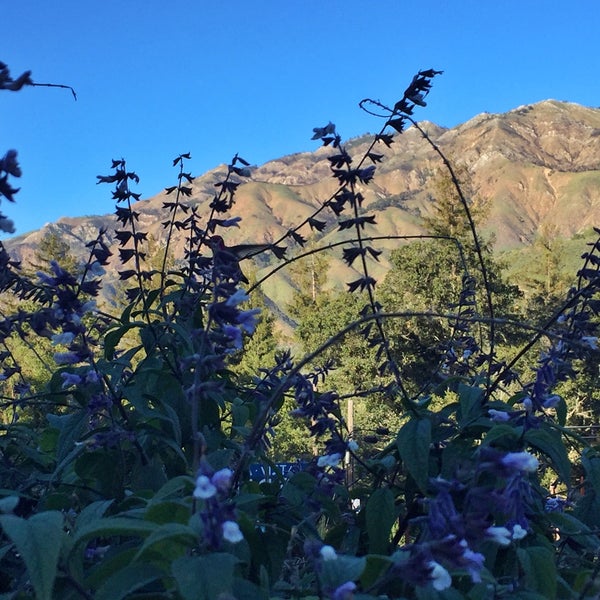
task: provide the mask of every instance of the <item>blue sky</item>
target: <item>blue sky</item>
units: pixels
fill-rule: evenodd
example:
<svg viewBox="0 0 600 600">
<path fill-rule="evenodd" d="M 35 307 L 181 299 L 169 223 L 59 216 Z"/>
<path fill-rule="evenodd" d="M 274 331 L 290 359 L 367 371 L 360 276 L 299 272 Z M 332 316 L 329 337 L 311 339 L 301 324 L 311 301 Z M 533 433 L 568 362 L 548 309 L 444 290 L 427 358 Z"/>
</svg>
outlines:
<svg viewBox="0 0 600 600">
<path fill-rule="evenodd" d="M 379 121 L 362 113 L 356 104 L 366 96 L 393 105 L 419 68 L 444 69 L 418 118 L 452 127 L 482 112 L 498 112 L 550 98 L 600 107 L 600 11 L 596 0 L 574 0 L 569 4 L 552 0 L 419 0 L 364 0 L 169 0 L 23 0 L 3 3 L 0 12 L 2 28 L 0 60 L 8 64 L 14 77 L 30 68 L 34 81 L 69 84 L 77 90 L 77 103 L 66 90 L 39 88 L 0 93 L 0 152 L 16 147 L 23 172 L 16 204 L 3 203 L 0 210 L 14 221 L 19 235 L 62 217 L 113 212 L 110 186 L 95 186 L 96 174 L 108 174 L 112 158 L 125 158 L 142 180 L 136 190 L 147 198 L 176 182 L 171 160 L 180 153 L 191 152 L 190 169 L 195 176 L 228 160 L 237 152 L 254 165 L 293 152 L 315 149 L 311 128 L 333 121 L 344 138 L 378 129 Z"/>
</svg>

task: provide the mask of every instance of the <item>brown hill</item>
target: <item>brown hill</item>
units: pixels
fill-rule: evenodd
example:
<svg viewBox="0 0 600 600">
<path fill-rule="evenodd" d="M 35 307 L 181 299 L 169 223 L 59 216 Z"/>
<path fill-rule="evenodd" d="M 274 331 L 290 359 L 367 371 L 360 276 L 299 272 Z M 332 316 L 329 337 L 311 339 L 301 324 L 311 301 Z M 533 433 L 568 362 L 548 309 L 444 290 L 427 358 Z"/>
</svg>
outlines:
<svg viewBox="0 0 600 600">
<path fill-rule="evenodd" d="M 567 238 L 600 223 L 600 110 L 549 100 L 533 105 L 523 106 L 504 114 L 482 114 L 455 128 L 445 129 L 430 123 L 419 124 L 450 159 L 464 165 L 469 172 L 471 191 L 489 205 L 484 229 L 493 232 L 496 250 L 512 249 L 530 244 L 541 226 L 554 226 L 561 235 Z M 227 243 L 254 242 L 276 239 L 308 215 L 335 190 L 327 159 L 331 149 L 322 148 L 313 152 L 295 154 L 271 161 L 254 170 L 250 181 L 240 186 L 232 213 L 242 217 L 241 228 L 226 231 Z M 395 137 L 390 149 L 377 147 L 385 156 L 371 184 L 362 188 L 365 209 L 378 215 L 375 235 L 412 235 L 422 233 L 421 218 L 431 212 L 434 200 L 432 185 L 442 166 L 439 158 L 414 127 Z M 115 223 L 113 215 L 62 219 L 35 232 L 10 239 L 6 244 L 12 254 L 25 262 L 31 257 L 39 240 L 50 229 L 58 232 L 69 242 L 74 253 L 84 257 L 84 243 L 93 237 L 100 226 L 113 230 Z M 160 242 L 165 238 L 161 223 L 166 217 L 162 206 L 166 194 L 161 193 L 135 206 L 141 215 L 140 226 Z M 190 201 L 206 211 L 215 189 L 214 184 L 225 169 L 220 167 L 194 179 Z M 284 304 L 289 298 L 291 289 L 285 270 L 271 279 L 265 291 L 275 303 Z M 339 252 L 331 257 L 331 284 L 336 285 L 352 276 L 339 258 Z M 347 149 L 358 157 L 367 147 L 370 138 L 366 136 L 348 141 Z M 320 243 L 327 243 L 339 237 L 331 215 L 330 224 Z M 183 240 L 178 238 L 174 247 L 181 251 Z M 386 269 L 385 258 L 375 276 Z M 290 256 L 297 250 L 290 247 Z"/>
</svg>

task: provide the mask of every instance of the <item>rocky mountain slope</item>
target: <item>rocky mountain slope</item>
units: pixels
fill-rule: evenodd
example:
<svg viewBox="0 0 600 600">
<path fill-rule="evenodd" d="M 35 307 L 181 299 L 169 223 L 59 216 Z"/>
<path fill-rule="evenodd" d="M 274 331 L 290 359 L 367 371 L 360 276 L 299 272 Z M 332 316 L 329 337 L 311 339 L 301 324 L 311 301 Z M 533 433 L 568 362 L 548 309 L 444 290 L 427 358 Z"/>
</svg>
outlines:
<svg viewBox="0 0 600 600">
<path fill-rule="evenodd" d="M 420 124 L 430 138 L 453 162 L 462 164 L 468 170 L 470 192 L 487 204 L 487 214 L 484 229 L 493 233 L 496 250 L 508 250 L 531 244 L 541 226 L 552 226 L 566 238 L 600 224 L 600 110 L 549 100 L 533 105 L 523 106 L 503 114 L 482 114 L 455 128 L 447 129 L 425 122 Z M 327 157 L 332 151 L 327 147 L 312 152 L 295 154 L 271 161 L 255 169 L 250 180 L 239 187 L 232 215 L 243 217 L 239 228 L 226 231 L 227 243 L 271 241 L 278 238 L 308 215 L 336 190 L 336 183 L 331 177 Z M 434 200 L 434 182 L 442 167 L 440 159 L 414 127 L 397 136 L 390 149 L 379 144 L 376 151 L 385 155 L 371 184 L 362 188 L 365 211 L 377 214 L 377 226 L 366 234 L 395 236 L 422 234 L 421 218 L 431 213 Z M 99 227 L 105 227 L 111 232 L 116 225 L 114 215 L 64 218 L 37 231 L 8 240 L 6 245 L 12 254 L 25 262 L 32 256 L 41 237 L 49 230 L 56 231 L 69 242 L 74 253 L 83 257 L 85 242 L 94 237 Z M 162 206 L 166 198 L 164 192 L 137 204 L 136 208 L 140 213 L 140 227 L 160 243 L 165 235 L 161 224 L 167 216 Z M 194 179 L 189 202 L 208 214 L 208 205 L 214 194 L 214 185 L 225 168 L 220 167 Z M 289 275 L 283 270 L 270 279 L 265 291 L 275 303 L 283 303 L 290 297 Z M 331 255 L 332 286 L 353 276 L 339 258 L 341 251 Z M 347 147 L 353 156 L 361 156 L 371 139 L 365 136 L 348 141 Z M 319 238 L 324 245 L 339 238 L 334 217 L 329 215 L 329 226 Z M 381 275 L 386 269 L 385 255 L 376 274 Z M 178 238 L 174 247 L 181 253 L 184 241 Z M 264 262 L 258 264 L 259 275 L 269 269 Z M 290 246 L 289 257 L 300 249 Z M 388 250 L 399 242 L 384 243 Z"/>
</svg>

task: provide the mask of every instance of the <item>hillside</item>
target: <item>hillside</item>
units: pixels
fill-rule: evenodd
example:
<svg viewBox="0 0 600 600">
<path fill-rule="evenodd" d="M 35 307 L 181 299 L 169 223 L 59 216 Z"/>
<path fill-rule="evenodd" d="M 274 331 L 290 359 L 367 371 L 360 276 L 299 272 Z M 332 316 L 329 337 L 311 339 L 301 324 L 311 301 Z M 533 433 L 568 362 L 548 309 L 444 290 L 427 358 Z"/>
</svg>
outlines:
<svg viewBox="0 0 600 600">
<path fill-rule="evenodd" d="M 530 245 L 541 227 L 553 226 L 562 237 L 569 238 L 600 224 L 600 110 L 549 100 L 533 105 L 523 106 L 503 114 L 482 114 L 455 128 L 447 129 L 425 122 L 420 124 L 430 137 L 453 162 L 463 164 L 469 172 L 471 193 L 487 204 L 487 214 L 484 230 L 492 233 L 496 251 L 514 251 Z M 312 152 L 289 155 L 255 168 L 250 181 L 239 186 L 232 214 L 242 217 L 241 228 L 226 231 L 228 243 L 259 242 L 277 239 L 308 215 L 336 189 L 330 173 L 327 157 L 332 151 L 327 147 Z M 371 185 L 362 187 L 365 210 L 377 213 L 376 235 L 414 235 L 422 233 L 421 218 L 430 213 L 434 202 L 433 184 L 442 167 L 439 158 L 415 128 L 397 136 L 389 149 L 380 144 L 376 150 L 384 155 Z M 84 257 L 84 243 L 95 236 L 99 227 L 106 227 L 111 233 L 115 225 L 114 215 L 87 217 L 66 217 L 37 231 L 7 240 L 6 245 L 13 256 L 27 263 L 42 236 L 49 230 L 56 231 L 69 242 L 74 254 Z M 162 205 L 167 196 L 162 192 L 137 204 L 136 210 L 140 212 L 140 227 L 161 243 L 164 236 L 161 222 L 166 220 Z M 193 180 L 190 202 L 206 213 L 214 192 L 214 184 L 225 167 L 219 167 Z M 291 288 L 284 269 L 268 281 L 265 291 L 272 301 L 281 305 L 289 299 Z M 341 252 L 331 256 L 330 283 L 335 286 L 352 276 L 339 258 Z M 366 136 L 348 141 L 347 148 L 357 157 L 367 148 L 370 138 Z M 325 244 L 339 238 L 331 215 L 330 224 L 318 243 Z M 385 255 L 375 276 L 383 274 L 386 264 Z M 177 239 L 174 247 L 181 253 L 184 239 Z M 292 256 L 300 250 L 291 246 L 287 255 Z M 257 266 L 263 274 L 268 268 L 264 263 Z M 388 250 L 396 246 L 397 242 L 387 242 Z"/>
</svg>

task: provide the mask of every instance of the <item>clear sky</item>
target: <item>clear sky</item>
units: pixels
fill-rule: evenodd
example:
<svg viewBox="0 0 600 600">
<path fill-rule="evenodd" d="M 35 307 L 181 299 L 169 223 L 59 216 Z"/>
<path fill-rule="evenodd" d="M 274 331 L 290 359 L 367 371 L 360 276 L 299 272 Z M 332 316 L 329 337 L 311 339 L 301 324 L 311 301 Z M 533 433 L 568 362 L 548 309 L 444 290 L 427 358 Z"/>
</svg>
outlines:
<svg viewBox="0 0 600 600">
<path fill-rule="evenodd" d="M 23 172 L 15 206 L 4 202 L 0 210 L 14 221 L 19 235 L 62 217 L 113 212 L 110 185 L 95 185 L 95 175 L 110 173 L 111 158 L 124 158 L 141 179 L 136 191 L 148 198 L 176 182 L 171 158 L 191 151 L 190 169 L 195 176 L 229 160 L 236 152 L 255 165 L 289 153 L 313 149 L 312 128 L 333 121 L 344 138 L 379 129 L 379 121 L 361 112 L 356 103 L 367 96 L 391 105 L 398 100 L 415 72 L 426 67 L 444 70 L 417 117 L 451 127 L 485 111 L 494 113 L 550 98 L 600 107 L 600 7 L 597 0 L 411 0 L 35 0 L 19 0 L 0 4 L 0 60 L 8 65 L 14 77 L 30 68 L 34 81 L 71 84 L 79 96 L 76 102 L 67 90 L 40 88 L 0 93 L 0 153 L 16 147 Z"/>
</svg>

